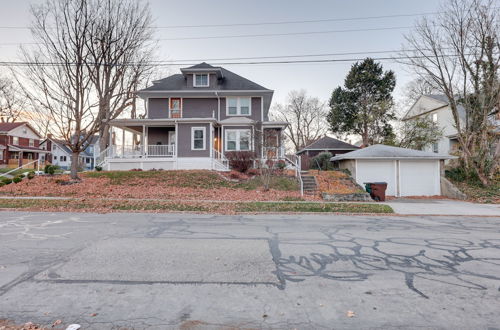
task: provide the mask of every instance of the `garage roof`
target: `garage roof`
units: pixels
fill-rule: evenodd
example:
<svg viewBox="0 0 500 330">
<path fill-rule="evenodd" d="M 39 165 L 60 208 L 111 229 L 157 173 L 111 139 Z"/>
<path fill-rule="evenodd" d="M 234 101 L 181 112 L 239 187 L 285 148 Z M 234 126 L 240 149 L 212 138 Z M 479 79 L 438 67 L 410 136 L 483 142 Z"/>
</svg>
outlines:
<svg viewBox="0 0 500 330">
<path fill-rule="evenodd" d="M 329 160 L 334 161 L 349 159 L 439 159 L 453 159 L 458 157 L 448 155 L 410 149 L 390 146 L 379 144 L 368 147 L 333 157 Z"/>
</svg>

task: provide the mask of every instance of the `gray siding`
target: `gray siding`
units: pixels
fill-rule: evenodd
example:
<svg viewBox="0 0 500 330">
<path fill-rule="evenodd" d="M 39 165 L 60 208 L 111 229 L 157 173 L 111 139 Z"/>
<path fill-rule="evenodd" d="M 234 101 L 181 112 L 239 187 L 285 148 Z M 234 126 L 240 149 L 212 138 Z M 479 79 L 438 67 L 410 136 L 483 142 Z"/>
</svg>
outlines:
<svg viewBox="0 0 500 330">
<path fill-rule="evenodd" d="M 156 145 L 160 142 L 163 146 L 169 144 L 168 137 L 168 131 L 173 131 L 176 129 L 173 127 L 149 127 L 148 130 L 148 144 L 151 145 Z"/>
<path fill-rule="evenodd" d="M 168 105 L 169 99 L 167 98 L 150 98 L 148 101 L 148 118 L 151 119 L 168 118 L 169 104 Z"/>
<path fill-rule="evenodd" d="M 226 113 L 226 98 L 221 98 L 221 107 L 220 120 L 223 120 L 229 118 L 240 117 L 244 117 L 252 119 L 256 121 L 262 121 L 261 114 L 262 109 L 261 104 L 261 98 L 259 97 L 252 97 L 251 100 L 251 115 L 249 116 L 227 116 Z"/>
<path fill-rule="evenodd" d="M 210 157 L 210 153 L 211 143 L 212 139 L 210 135 L 210 124 L 195 124 L 197 123 L 189 124 L 184 124 L 178 123 L 178 157 Z M 205 150 L 191 150 L 192 141 L 191 140 L 191 127 L 205 127 L 206 132 L 206 136 L 205 141 L 206 141 Z"/>
<path fill-rule="evenodd" d="M 217 98 L 184 98 L 183 101 L 182 118 L 212 118 L 214 113 L 216 118 L 217 116 L 218 103 Z"/>
</svg>

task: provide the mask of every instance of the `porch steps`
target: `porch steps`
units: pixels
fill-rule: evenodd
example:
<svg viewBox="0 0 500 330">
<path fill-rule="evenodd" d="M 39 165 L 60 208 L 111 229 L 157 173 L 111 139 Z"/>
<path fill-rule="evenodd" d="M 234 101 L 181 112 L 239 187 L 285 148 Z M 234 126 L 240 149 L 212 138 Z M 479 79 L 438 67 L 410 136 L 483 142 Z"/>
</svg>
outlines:
<svg viewBox="0 0 500 330">
<path fill-rule="evenodd" d="M 318 192 L 317 183 L 315 177 L 311 175 L 306 171 L 301 171 L 300 175 L 303 182 L 303 186 L 304 194 L 313 195 L 314 195 Z"/>
</svg>

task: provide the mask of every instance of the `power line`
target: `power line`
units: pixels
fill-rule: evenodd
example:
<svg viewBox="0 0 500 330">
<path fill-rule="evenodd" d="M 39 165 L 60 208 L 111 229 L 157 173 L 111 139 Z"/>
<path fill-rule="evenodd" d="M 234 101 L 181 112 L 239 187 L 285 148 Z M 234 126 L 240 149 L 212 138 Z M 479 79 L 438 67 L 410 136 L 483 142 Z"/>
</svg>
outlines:
<svg viewBox="0 0 500 330">
<path fill-rule="evenodd" d="M 396 27 L 369 28 L 365 29 L 356 29 L 334 30 L 311 31 L 305 32 L 299 32 L 279 33 L 257 34 L 230 35 L 213 36 L 195 37 L 164 38 L 157 39 L 163 41 L 186 40 L 216 39 L 229 38 L 240 38 L 259 37 L 282 36 L 304 35 L 319 34 L 343 33 L 354 32 L 380 31 L 402 29 L 406 29 L 413 28 L 410 26 L 400 26 Z"/>
<path fill-rule="evenodd" d="M 306 60 L 293 60 L 271 61 L 258 61 L 236 62 L 222 62 L 212 63 L 212 65 L 246 65 L 269 64 L 288 64 L 311 63 L 323 63 L 346 62 L 355 62 L 364 60 L 364 58 L 344 58 L 342 59 L 328 59 Z M 35 66 L 51 66 L 72 65 L 76 65 L 77 63 L 47 62 L 32 62 L 10 61 L 12 62 L 4 61 L 0 62 L 0 66 L 26 66 L 30 65 Z M 435 55 L 420 55 L 416 56 L 408 56 L 386 57 L 374 57 L 373 59 L 378 61 L 391 60 L 416 59 L 431 57 Z M 179 66 L 189 66 L 197 63 L 176 63 L 174 64 L 166 62 L 151 62 L 144 64 L 154 67 L 161 67 L 174 65 Z M 119 64 L 114 66 L 122 66 L 137 65 L 137 63 L 131 62 Z M 460 56 L 457 54 L 443 54 L 438 57 L 453 57 Z"/>
<path fill-rule="evenodd" d="M 321 19 L 301 20 L 283 21 L 265 22 L 254 22 L 238 23 L 216 24 L 185 25 L 178 25 L 160 26 L 152 27 L 152 29 L 165 29 L 188 28 L 224 27 L 247 26 L 275 25 L 296 24 L 331 22 L 351 21 L 368 20 L 389 18 L 422 16 L 439 14 L 442 12 L 428 12 L 424 13 L 396 14 L 389 15 L 373 16 L 356 17 L 340 18 L 329 18 Z M 30 27 L 26 26 L 0 26 L 0 29 L 31 29 Z"/>
<path fill-rule="evenodd" d="M 186 37 L 164 38 L 157 39 L 157 41 L 164 41 L 187 40 L 219 39 L 234 38 L 243 38 L 262 37 L 285 36 L 309 35 L 320 34 L 343 33 L 356 32 L 379 31 L 406 29 L 413 28 L 410 26 L 398 26 L 394 27 L 369 28 L 361 29 L 356 29 L 334 30 L 311 31 L 301 32 L 273 33 L 259 34 L 226 35 L 212 36 Z M 26 43 L 0 43 L 0 46 L 5 45 L 35 45 L 41 43 L 30 42 Z"/>
</svg>

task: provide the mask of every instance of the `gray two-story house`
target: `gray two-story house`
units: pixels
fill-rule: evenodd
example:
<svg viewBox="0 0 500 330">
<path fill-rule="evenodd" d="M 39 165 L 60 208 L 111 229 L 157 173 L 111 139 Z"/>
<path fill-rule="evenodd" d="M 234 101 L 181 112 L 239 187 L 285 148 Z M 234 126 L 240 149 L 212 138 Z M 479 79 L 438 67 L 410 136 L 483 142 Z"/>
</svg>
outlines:
<svg viewBox="0 0 500 330">
<path fill-rule="evenodd" d="M 202 63 L 180 70 L 181 74 L 176 74 L 154 82 L 152 86 L 136 92 L 145 102 L 145 116 L 140 119 L 116 119 L 111 122 L 113 132 L 111 147 L 104 151 L 99 161 L 106 170 L 154 169 L 197 169 L 228 170 L 227 153 L 237 151 L 254 151 L 257 159 L 284 158 L 281 131 L 287 126 L 284 122 L 270 121 L 268 114 L 273 94 L 273 91 L 223 68 Z M 137 138 L 131 143 L 126 143 L 125 131 L 131 133 Z"/>
</svg>

